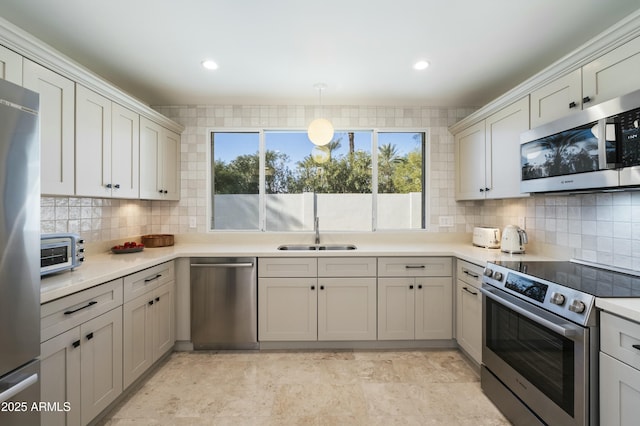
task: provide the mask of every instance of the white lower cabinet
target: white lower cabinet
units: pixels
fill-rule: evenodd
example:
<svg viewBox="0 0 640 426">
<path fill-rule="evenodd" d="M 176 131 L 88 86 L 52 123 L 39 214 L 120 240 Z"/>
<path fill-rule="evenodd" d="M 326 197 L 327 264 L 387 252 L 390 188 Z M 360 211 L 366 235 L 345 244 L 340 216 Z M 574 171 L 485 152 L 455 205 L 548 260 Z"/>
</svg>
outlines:
<svg viewBox="0 0 640 426">
<path fill-rule="evenodd" d="M 637 425 L 640 418 L 640 324 L 608 313 L 603 311 L 601 318 L 600 339 L 601 343 L 600 362 L 600 425 L 625 426 Z"/>
<path fill-rule="evenodd" d="M 375 258 L 285 258 L 259 259 L 258 326 L 260 341 L 337 341 L 376 340 L 376 295 Z"/>
<path fill-rule="evenodd" d="M 393 277 L 389 278 L 378 278 L 378 340 L 444 339 L 452 339 L 452 281 L 451 277 Z"/>
<path fill-rule="evenodd" d="M 481 285 L 483 269 L 482 267 L 461 260 L 457 260 L 457 271 L 456 276 L 457 280 L 456 291 L 456 339 L 459 346 L 474 360 L 478 363 L 481 364 L 482 340 L 482 297 L 479 289 Z"/>
<path fill-rule="evenodd" d="M 345 340 L 376 340 L 376 277 L 344 278 L 328 278 L 320 277 L 318 281 L 318 340 L 330 341 Z"/>
<path fill-rule="evenodd" d="M 114 401 L 122 393 L 122 308 L 120 307 L 80 325 L 81 343 L 80 366 L 81 386 L 81 418 L 82 424 L 87 424 Z"/>
<path fill-rule="evenodd" d="M 41 401 L 62 404 L 69 402 L 70 410 L 66 412 L 42 412 L 42 425 L 86 425 L 120 395 L 122 390 L 122 279 L 118 279 L 41 305 Z"/>
<path fill-rule="evenodd" d="M 123 325 L 123 347 L 124 389 L 129 386 L 169 350 L 173 348 L 175 341 L 174 325 L 175 321 L 174 305 L 175 279 L 173 261 L 125 277 L 124 288 Z"/>
<path fill-rule="evenodd" d="M 313 277 L 287 278 L 259 278 L 258 305 L 258 328 L 260 341 L 308 341 L 317 340 L 317 278 Z"/>
<path fill-rule="evenodd" d="M 451 258 L 433 257 L 399 257 L 395 258 L 378 258 L 378 340 L 448 339 L 453 337 L 453 315 L 452 262 Z"/>
<path fill-rule="evenodd" d="M 41 412 L 42 425 L 87 425 L 112 404 L 133 381 L 148 369 L 157 360 L 173 348 L 175 340 L 175 310 L 174 305 L 175 283 L 174 262 L 167 262 L 147 269 L 41 305 L 41 401 L 58 404 L 63 410 Z M 64 411 L 67 402 L 69 409 Z"/>
</svg>

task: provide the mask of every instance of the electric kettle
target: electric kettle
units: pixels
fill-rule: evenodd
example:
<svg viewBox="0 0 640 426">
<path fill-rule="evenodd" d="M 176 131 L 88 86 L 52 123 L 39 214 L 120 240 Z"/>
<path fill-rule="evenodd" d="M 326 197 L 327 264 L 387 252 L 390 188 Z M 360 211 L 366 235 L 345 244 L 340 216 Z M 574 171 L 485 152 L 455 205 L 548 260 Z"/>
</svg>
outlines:
<svg viewBox="0 0 640 426">
<path fill-rule="evenodd" d="M 509 225 L 504 228 L 502 233 L 501 246 L 501 251 L 514 254 L 525 252 L 524 244 L 527 244 L 528 242 L 526 231 L 522 229 L 515 225 Z"/>
</svg>

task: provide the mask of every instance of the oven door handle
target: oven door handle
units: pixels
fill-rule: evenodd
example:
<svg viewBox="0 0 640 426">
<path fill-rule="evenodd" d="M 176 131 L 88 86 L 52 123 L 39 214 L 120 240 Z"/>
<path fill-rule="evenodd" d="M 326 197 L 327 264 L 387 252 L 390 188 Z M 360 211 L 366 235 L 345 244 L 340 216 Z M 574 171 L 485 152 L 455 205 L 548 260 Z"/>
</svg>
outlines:
<svg viewBox="0 0 640 426">
<path fill-rule="evenodd" d="M 565 322 L 561 324 L 553 321 L 549 319 L 543 318 L 531 312 L 525 308 L 514 303 L 506 300 L 498 295 L 491 289 L 483 287 L 480 290 L 482 294 L 516 312 L 536 323 L 545 327 L 565 337 L 571 337 L 578 334 L 575 328 L 570 328 L 566 327 L 567 323 Z"/>
</svg>

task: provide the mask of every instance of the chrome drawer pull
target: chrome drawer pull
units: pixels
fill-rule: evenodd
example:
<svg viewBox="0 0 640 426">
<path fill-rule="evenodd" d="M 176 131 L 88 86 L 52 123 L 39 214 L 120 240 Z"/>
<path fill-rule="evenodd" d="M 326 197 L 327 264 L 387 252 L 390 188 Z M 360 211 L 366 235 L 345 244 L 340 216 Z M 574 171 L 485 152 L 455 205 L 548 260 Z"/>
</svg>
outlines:
<svg viewBox="0 0 640 426">
<path fill-rule="evenodd" d="M 65 311 L 64 314 L 65 315 L 69 315 L 77 312 L 81 310 L 85 309 L 98 303 L 97 301 L 91 301 L 86 305 L 82 307 L 78 308 L 74 310 Z"/>
</svg>

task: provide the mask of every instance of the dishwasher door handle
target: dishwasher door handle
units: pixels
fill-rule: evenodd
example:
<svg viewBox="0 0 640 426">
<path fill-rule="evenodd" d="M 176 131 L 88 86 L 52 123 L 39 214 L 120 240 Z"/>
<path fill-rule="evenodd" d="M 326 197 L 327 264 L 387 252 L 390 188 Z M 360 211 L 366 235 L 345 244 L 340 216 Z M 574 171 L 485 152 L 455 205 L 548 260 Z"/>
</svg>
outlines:
<svg viewBox="0 0 640 426">
<path fill-rule="evenodd" d="M 254 262 L 248 262 L 244 263 L 226 263 L 204 264 L 193 264 L 189 265 L 192 267 L 201 268 L 249 268 L 254 266 Z"/>
</svg>

